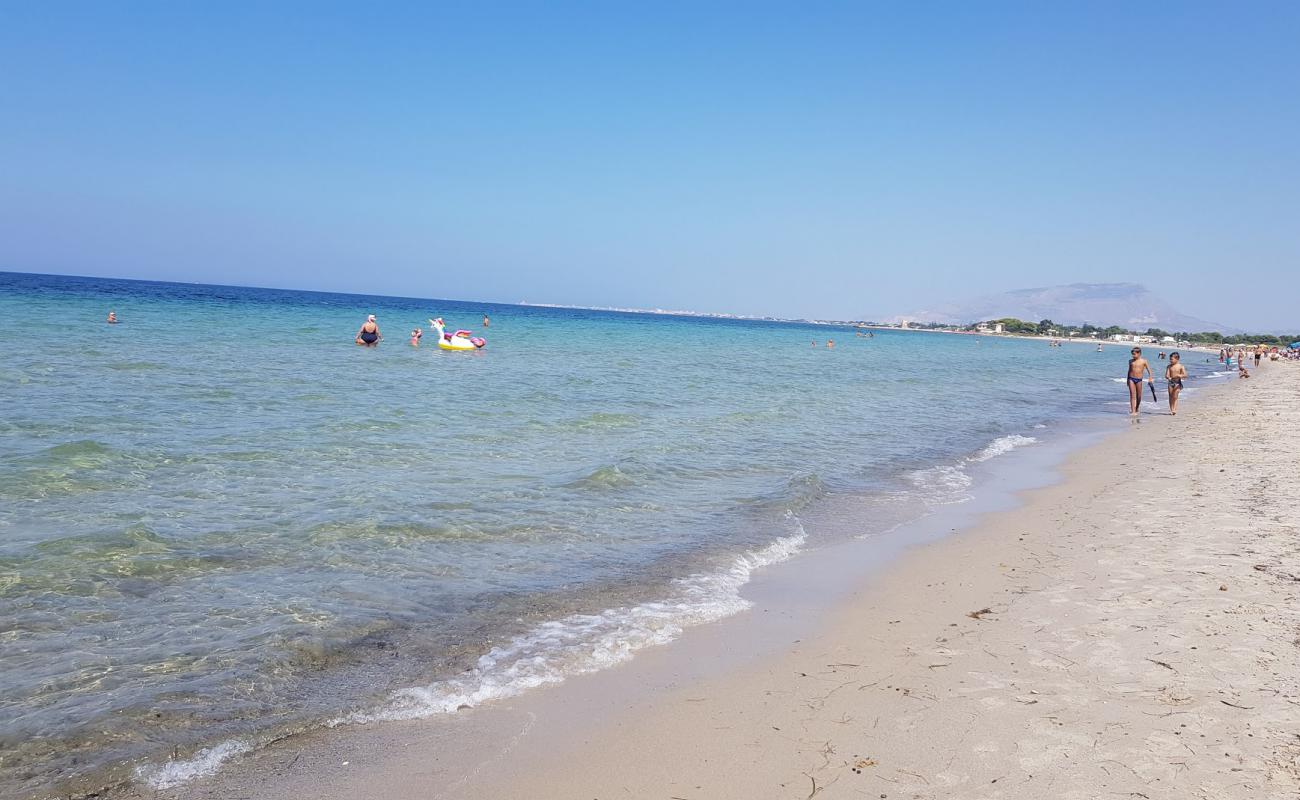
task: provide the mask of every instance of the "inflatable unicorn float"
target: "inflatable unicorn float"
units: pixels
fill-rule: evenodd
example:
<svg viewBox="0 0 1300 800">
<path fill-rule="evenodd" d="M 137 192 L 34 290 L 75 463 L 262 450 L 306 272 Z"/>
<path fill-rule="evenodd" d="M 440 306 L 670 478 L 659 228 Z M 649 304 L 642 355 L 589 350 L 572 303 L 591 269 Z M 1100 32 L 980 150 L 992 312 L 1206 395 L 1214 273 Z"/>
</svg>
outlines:
<svg viewBox="0 0 1300 800">
<path fill-rule="evenodd" d="M 483 348 L 486 343 L 484 338 L 473 336 L 471 331 L 465 330 L 458 330 L 454 333 L 445 332 L 445 324 L 442 318 L 430 320 L 431 325 L 438 335 L 437 340 L 440 349 L 454 351 L 473 351 Z"/>
</svg>

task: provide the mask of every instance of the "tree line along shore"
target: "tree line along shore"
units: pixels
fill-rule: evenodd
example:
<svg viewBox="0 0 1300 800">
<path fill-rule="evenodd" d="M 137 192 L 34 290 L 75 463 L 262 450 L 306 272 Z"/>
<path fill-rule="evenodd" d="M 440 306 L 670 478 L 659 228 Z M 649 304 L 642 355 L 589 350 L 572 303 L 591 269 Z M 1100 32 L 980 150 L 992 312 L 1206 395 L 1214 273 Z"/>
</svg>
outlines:
<svg viewBox="0 0 1300 800">
<path fill-rule="evenodd" d="M 1144 340 L 1155 343 L 1171 340 L 1177 343 L 1206 346 L 1243 345 L 1260 345 L 1284 347 L 1300 341 L 1300 331 L 1293 335 L 1256 333 L 1226 335 L 1217 331 L 1190 332 L 1186 331 L 1169 331 L 1154 327 L 1139 331 L 1115 325 L 1102 327 L 1089 324 L 1073 325 L 1057 323 L 1049 319 L 1033 322 L 1011 317 L 1005 317 L 964 325 L 957 325 L 927 322 L 905 322 L 898 324 L 867 322 L 862 327 L 935 331 L 942 332 L 1040 336 L 1101 341 L 1135 341 Z"/>
</svg>

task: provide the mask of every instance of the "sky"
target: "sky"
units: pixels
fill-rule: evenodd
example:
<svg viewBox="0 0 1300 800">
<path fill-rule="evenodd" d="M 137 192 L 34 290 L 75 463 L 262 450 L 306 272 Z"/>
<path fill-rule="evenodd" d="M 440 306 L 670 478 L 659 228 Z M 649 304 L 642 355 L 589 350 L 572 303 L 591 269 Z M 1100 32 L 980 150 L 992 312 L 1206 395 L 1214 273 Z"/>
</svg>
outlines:
<svg viewBox="0 0 1300 800">
<path fill-rule="evenodd" d="M 1300 327 L 1300 46 L 1300 4 L 1255 2 L 577 3 L 98 3 L 53 1 L 0 6 L 0 269 L 496 301 L 677 309 L 839 319 L 876 319 L 996 291 L 1077 282 L 1140 281 L 1185 313 L 1256 331 Z"/>
</svg>

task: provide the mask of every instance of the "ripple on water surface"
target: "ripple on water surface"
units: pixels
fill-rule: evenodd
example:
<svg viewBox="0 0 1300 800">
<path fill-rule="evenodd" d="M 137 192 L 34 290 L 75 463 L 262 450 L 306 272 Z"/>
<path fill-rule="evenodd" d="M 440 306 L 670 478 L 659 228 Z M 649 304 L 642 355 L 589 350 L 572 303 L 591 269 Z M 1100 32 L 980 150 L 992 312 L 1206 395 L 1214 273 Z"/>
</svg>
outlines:
<svg viewBox="0 0 1300 800">
<path fill-rule="evenodd" d="M 827 497 L 854 495 L 864 518 L 848 528 L 865 535 L 897 523 L 901 511 L 964 498 L 974 465 L 1032 442 L 1034 425 L 1112 400 L 1125 356 L 1007 341 L 985 348 L 965 337 L 882 333 L 867 341 L 829 328 L 382 298 L 0 275 L 0 314 L 33 320 L 20 345 L 0 330 L 0 584 L 0 690 L 9 711 L 0 721 L 0 795 L 81 792 L 136 772 L 165 787 L 275 735 L 330 720 L 418 715 L 498 697 L 615 662 L 694 623 L 744 608 L 740 590 L 750 571 L 820 541 L 817 529 L 796 536 L 788 512 L 812 514 Z M 470 327 L 486 312 L 493 317 L 486 350 L 470 358 L 409 346 L 394 336 L 435 316 Z M 390 338 L 376 349 L 355 348 L 350 337 L 367 313 L 377 313 Z M 67 339 L 66 319 L 100 320 L 110 306 L 126 321 Z M 231 320 L 257 319 L 257 338 L 232 333 Z M 833 352 L 807 345 L 830 335 L 839 343 Z M 159 769 L 175 747 L 184 758 Z"/>
</svg>

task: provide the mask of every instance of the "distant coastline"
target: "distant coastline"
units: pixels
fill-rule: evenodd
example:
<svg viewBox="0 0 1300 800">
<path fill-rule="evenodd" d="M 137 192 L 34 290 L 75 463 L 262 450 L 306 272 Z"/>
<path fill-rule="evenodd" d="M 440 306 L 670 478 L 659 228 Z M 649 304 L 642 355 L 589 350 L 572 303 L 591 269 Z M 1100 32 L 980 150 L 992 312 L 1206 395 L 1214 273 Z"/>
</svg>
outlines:
<svg viewBox="0 0 1300 800">
<path fill-rule="evenodd" d="M 1062 344 L 1073 343 L 1109 346 L 1130 345 L 1138 342 L 1127 340 L 1100 339 L 1093 337 L 1065 337 L 1042 334 L 1027 334 L 972 331 L 943 328 L 917 328 L 875 324 L 862 324 L 855 327 L 877 330 L 884 330 L 905 332 L 932 333 L 981 337 L 992 337 L 1019 340 L 1058 341 Z M 1187 343 L 1162 344 L 1158 342 L 1143 342 L 1139 344 L 1164 347 L 1179 346 L 1183 349 L 1213 351 L 1218 348 L 1205 344 Z"/>
<path fill-rule="evenodd" d="M 820 325 L 842 327 L 865 327 L 866 323 L 859 321 L 851 321 L 777 317 L 766 315 L 761 315 L 652 308 L 596 306 L 551 303 L 537 303 L 520 300 L 516 305 L 523 307 L 545 308 L 552 309 L 607 312 L 667 316 L 771 322 L 778 323 Z"/>
</svg>

